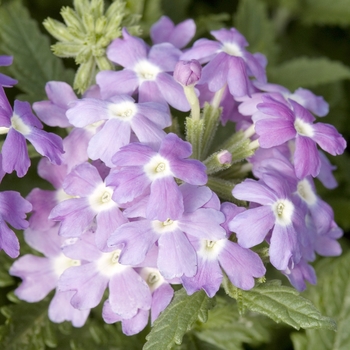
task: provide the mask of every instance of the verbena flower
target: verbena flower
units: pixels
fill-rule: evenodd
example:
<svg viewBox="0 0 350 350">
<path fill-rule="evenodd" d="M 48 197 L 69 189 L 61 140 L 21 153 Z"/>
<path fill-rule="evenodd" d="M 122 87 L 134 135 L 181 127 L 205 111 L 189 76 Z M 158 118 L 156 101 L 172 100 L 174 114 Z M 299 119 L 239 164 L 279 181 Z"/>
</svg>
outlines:
<svg viewBox="0 0 350 350">
<path fill-rule="evenodd" d="M 8 134 L 2 147 L 2 168 L 7 173 L 11 173 L 14 169 L 19 177 L 23 177 L 27 172 L 30 165 L 30 161 L 26 144 L 26 140 L 30 141 L 38 153 L 46 157 L 55 164 L 60 164 L 63 151 L 62 141 L 60 137 L 53 133 L 49 133 L 43 130 L 43 127 L 39 120 L 33 114 L 29 103 L 15 100 L 13 111 L 2 88 L 0 86 L 0 130 L 2 134 Z"/>
</svg>

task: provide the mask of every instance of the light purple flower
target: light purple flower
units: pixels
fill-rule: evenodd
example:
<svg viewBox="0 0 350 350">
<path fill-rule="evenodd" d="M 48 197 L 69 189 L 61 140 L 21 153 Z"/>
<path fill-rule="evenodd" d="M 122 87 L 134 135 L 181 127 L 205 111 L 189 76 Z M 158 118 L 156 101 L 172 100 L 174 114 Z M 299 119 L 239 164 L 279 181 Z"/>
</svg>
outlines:
<svg viewBox="0 0 350 350">
<path fill-rule="evenodd" d="M 105 162 L 108 167 L 114 167 L 111 158 L 121 147 L 130 143 L 132 130 L 134 132 L 139 141 L 150 146 L 159 146 L 160 142 L 166 135 L 162 129 L 171 125 L 171 119 L 167 108 L 162 104 L 150 102 L 140 103 L 135 103 L 133 99 L 127 95 L 118 95 L 103 101 L 96 99 L 84 99 L 71 103 L 71 107 L 67 112 L 67 116 L 69 120 L 74 126 L 82 128 L 90 124 L 106 121 L 103 125 L 90 140 L 87 151 L 90 158 L 95 160 L 100 159 Z"/>
<path fill-rule="evenodd" d="M 175 26 L 169 17 L 163 15 L 157 22 L 153 24 L 150 30 L 150 35 L 152 40 L 154 44 L 167 43 L 172 43 L 175 47 L 180 49 L 184 47 L 188 44 L 195 34 L 196 26 L 194 20 L 188 19 L 180 23 Z"/>
<path fill-rule="evenodd" d="M 27 228 L 29 224 L 25 219 L 26 217 L 26 213 L 31 212 L 32 206 L 28 201 L 21 197 L 20 193 L 13 191 L 4 191 L 0 193 L 0 249 L 4 250 L 4 252 L 12 258 L 16 258 L 19 254 L 19 242 L 15 234 L 8 226 L 9 223 L 13 227 L 18 230 Z"/>
<path fill-rule="evenodd" d="M 198 259 L 198 270 L 195 276 L 191 277 L 182 276 L 182 280 L 183 284 L 188 294 L 192 294 L 198 290 L 203 289 L 209 297 L 213 297 L 219 289 L 223 278 L 222 270 L 224 271 L 232 283 L 237 287 L 244 290 L 248 290 L 254 287 L 255 282 L 254 278 L 262 277 L 265 274 L 266 270 L 258 254 L 248 249 L 242 247 L 228 239 L 231 232 L 227 231 L 227 237 L 219 240 L 213 239 L 200 239 L 197 237 L 190 237 L 191 244 L 195 247 Z M 236 215 L 246 210 L 231 203 L 223 203 L 221 207 L 222 212 L 225 213 L 226 219 L 222 226 L 228 229 L 228 222 L 232 220 Z"/>
<path fill-rule="evenodd" d="M 211 198 L 211 190 L 206 187 L 198 187 L 185 184 L 179 187 L 184 201 L 183 205 L 184 211 L 180 217 L 175 220 L 171 219 L 171 217 L 164 221 L 156 220 L 147 220 L 143 219 L 127 223 L 119 227 L 108 240 L 108 245 L 115 247 L 122 247 L 120 258 L 121 264 L 135 265 L 142 262 L 148 252 L 156 242 L 159 248 L 159 252 L 157 262 L 157 267 L 162 275 L 166 278 L 170 279 L 184 275 L 188 276 L 192 276 L 196 273 L 197 265 L 196 254 L 189 241 L 189 236 L 194 236 L 200 239 L 220 239 L 225 237 L 225 231 L 220 225 L 225 219 L 223 214 L 218 210 L 211 208 L 203 207 Z"/>
<path fill-rule="evenodd" d="M 72 306 L 78 309 L 88 309 L 97 306 L 100 302 L 103 296 L 105 289 L 109 286 L 109 301 L 111 305 L 112 311 L 118 314 L 125 319 L 129 319 L 135 316 L 139 309 L 145 310 L 149 310 L 151 303 L 151 293 L 147 284 L 137 272 L 130 266 L 119 264 L 120 249 L 114 250 L 109 249 L 104 251 L 99 250 L 96 246 L 94 236 L 90 233 L 86 233 L 72 245 L 64 246 L 64 253 L 71 258 L 86 261 L 82 265 L 69 268 L 62 274 L 59 280 L 58 285 L 60 291 L 75 291 L 71 301 Z"/>
<path fill-rule="evenodd" d="M 122 330 L 125 335 L 132 335 L 138 333 L 145 328 L 148 323 L 149 315 L 151 313 L 151 323 L 152 325 L 159 315 L 169 304 L 174 294 L 174 290 L 166 280 L 162 277 L 157 269 L 147 267 L 141 269 L 140 274 L 148 285 L 152 294 L 152 302 L 150 310 L 145 310 L 139 309 L 137 314 L 130 319 L 124 319 L 113 311 L 108 299 L 104 304 L 102 315 L 105 322 L 111 324 L 109 323 L 122 322 Z"/>
<path fill-rule="evenodd" d="M 45 89 L 47 96 L 50 99 L 47 101 L 42 101 L 33 103 L 33 109 L 38 116 L 41 121 L 50 126 L 58 126 L 62 128 L 72 127 L 65 114 L 68 108 L 70 103 L 78 99 L 71 86 L 64 82 L 56 81 L 51 81 L 46 84 Z"/>
<path fill-rule="evenodd" d="M 15 291 L 15 295 L 20 299 L 29 302 L 36 302 L 41 300 L 47 296 L 51 291 L 57 287 L 58 278 L 62 274 L 64 270 L 72 266 L 80 265 L 81 261 L 77 260 L 73 260 L 64 255 L 61 250 L 63 239 L 57 235 L 58 225 L 47 231 L 40 231 L 28 229 L 25 232 L 25 239 L 28 245 L 42 253 L 44 257 L 27 254 L 19 258 L 11 267 L 9 273 L 22 279 L 22 283 Z M 49 310 L 49 317 L 51 321 L 56 322 L 71 321 L 74 327 L 79 327 L 83 326 L 89 314 L 90 310 L 80 310 L 74 309 L 70 303 L 71 292 L 61 292 L 57 291 L 50 303 Z"/>
<path fill-rule="evenodd" d="M 180 139 L 177 135 L 170 133 L 163 139 L 158 152 L 156 152 L 148 146 L 138 143 L 133 143 L 123 147 L 120 151 L 116 153 L 112 160 L 116 167 L 111 172 L 106 180 L 108 185 L 116 186 L 113 196 L 114 200 L 119 203 L 126 203 L 131 201 L 137 197 L 143 195 L 146 191 L 150 190 L 150 196 L 147 208 L 147 218 L 151 220 L 156 220 L 165 221 L 169 218 L 176 221 L 182 214 L 184 209 L 183 204 L 182 195 L 174 178 L 178 178 L 192 185 L 204 185 L 207 181 L 207 176 L 205 172 L 205 167 L 199 160 L 187 159 L 192 153 L 191 144 Z"/>
<path fill-rule="evenodd" d="M 13 112 L 3 90 L 0 86 L 0 129 L 1 133 L 8 133 L 2 148 L 2 164 L 3 170 L 7 173 L 11 173 L 14 169 L 20 178 L 26 174 L 30 164 L 26 142 L 26 140 L 32 143 L 37 152 L 46 157 L 54 164 L 61 164 L 61 159 L 63 151 L 63 147 L 61 138 L 55 134 L 44 131 L 42 125 L 32 112 L 29 103 L 15 100 Z"/>
<path fill-rule="evenodd" d="M 329 110 L 329 106 L 322 96 L 317 96 L 309 90 L 301 88 L 299 88 L 292 93 L 284 87 L 276 84 L 267 83 L 263 84 L 259 82 L 252 83 L 261 90 L 266 92 L 273 93 L 273 96 L 276 96 L 276 93 L 282 95 L 286 102 L 290 99 L 295 101 L 310 111 L 317 116 L 322 117 L 328 114 Z"/>
<path fill-rule="evenodd" d="M 210 32 L 219 42 L 206 39 L 201 39 L 195 42 L 192 48 L 181 55 L 180 59 L 185 60 L 196 59 L 203 63 L 209 62 L 203 69 L 201 78 L 199 84 L 207 83 L 210 91 L 215 92 L 221 89 L 227 84 L 229 88 L 230 92 L 233 96 L 243 96 L 249 94 L 250 84 L 249 76 L 254 76 L 261 82 L 266 82 L 265 71 L 256 57 L 244 49 L 248 44 L 245 39 L 234 27 L 229 30 L 225 29 Z"/>
<path fill-rule="evenodd" d="M 123 30 L 123 39 L 115 39 L 107 49 L 107 55 L 110 60 L 123 67 L 125 69 L 117 72 L 111 71 L 103 71 L 97 74 L 96 80 L 101 89 L 102 98 L 107 98 L 119 94 L 126 94 L 131 95 L 137 91 L 139 96 L 138 103 L 151 102 L 168 103 L 173 107 L 182 111 L 188 111 L 190 107 L 180 84 L 177 83 L 169 73 L 173 72 L 175 65 L 180 57 L 181 51 L 168 43 L 157 44 L 150 48 L 142 39 L 129 35 L 125 27 Z"/>
<path fill-rule="evenodd" d="M 17 80 L 14 79 L 4 74 L 0 73 L 0 86 L 8 87 L 12 87 L 13 85 L 17 84 Z M 13 61 L 13 57 L 11 56 L 7 56 L 3 55 L 1 56 L 0 57 L 0 66 L 7 66 L 11 65 Z"/>
<path fill-rule="evenodd" d="M 259 143 L 261 148 L 268 148 L 280 145 L 290 140 L 295 140 L 294 164 L 297 177 L 302 179 L 308 175 L 315 177 L 320 173 L 321 162 L 316 143 L 324 150 L 333 155 L 342 154 L 346 146 L 346 142 L 343 138 L 332 125 L 321 123 L 317 123 L 313 124 L 315 117 L 303 107 L 293 100 L 289 101 L 292 107 L 292 109 L 282 103 L 275 100 L 268 96 L 263 96 L 264 103 L 258 105 L 258 108 L 261 113 L 256 113 L 253 117 L 256 132 L 259 136 Z"/>
<path fill-rule="evenodd" d="M 78 237 L 86 231 L 92 228 L 95 232 L 97 245 L 102 249 L 105 245 L 108 237 L 116 228 L 127 221 L 122 214 L 117 203 L 112 200 L 113 189 L 105 184 L 98 171 L 94 166 L 89 163 L 84 163 L 74 168 L 66 177 L 63 184 L 63 188 L 66 193 L 74 197 L 60 202 L 50 213 L 49 219 L 61 222 L 59 234 L 66 237 Z"/>
<path fill-rule="evenodd" d="M 238 244 L 245 248 L 249 248 L 261 243 L 271 230 L 270 246 L 269 251 L 271 264 L 280 270 L 284 270 L 300 261 L 301 255 L 302 236 L 305 230 L 305 213 L 302 209 L 295 205 L 290 189 L 290 185 L 286 184 L 284 179 L 279 175 L 270 173 L 272 174 L 264 174 L 262 180 L 256 181 L 248 179 L 234 187 L 232 194 L 238 199 L 260 204 L 241 213 L 234 217 L 229 224 L 230 230 L 236 233 L 238 240 Z"/>
</svg>

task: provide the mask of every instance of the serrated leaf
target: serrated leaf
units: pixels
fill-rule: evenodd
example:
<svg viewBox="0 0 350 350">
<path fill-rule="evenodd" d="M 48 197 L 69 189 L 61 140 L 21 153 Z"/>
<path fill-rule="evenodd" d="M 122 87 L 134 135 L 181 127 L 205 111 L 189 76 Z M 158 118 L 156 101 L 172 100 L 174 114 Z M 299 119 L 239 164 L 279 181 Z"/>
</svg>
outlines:
<svg viewBox="0 0 350 350">
<path fill-rule="evenodd" d="M 308 24 L 335 25 L 346 26 L 350 24 L 350 4 L 348 0 L 306 0 L 303 5 L 303 11 L 299 12 L 303 22 Z"/>
<path fill-rule="evenodd" d="M 248 50 L 253 53 L 256 52 L 260 52 L 266 55 L 270 63 L 276 55 L 278 51 L 278 47 L 276 41 L 276 29 L 273 22 L 269 18 L 266 4 L 259 0 L 241 0 L 236 13 L 234 16 L 234 25 L 246 38 L 249 44 Z"/>
<path fill-rule="evenodd" d="M 204 291 L 200 291 L 189 296 L 183 288 L 175 293 L 174 299 L 170 304 L 161 314 L 155 322 L 151 331 L 146 337 L 147 341 L 142 350 L 169 350 L 175 344 L 181 344 L 184 334 L 191 329 L 193 325 L 198 319 L 202 322 L 206 322 L 208 314 L 208 310 L 212 308 L 215 300 L 208 298 Z"/>
<path fill-rule="evenodd" d="M 290 60 L 268 70 L 269 79 L 270 81 L 287 87 L 292 91 L 299 87 L 313 87 L 318 85 L 330 83 L 346 79 L 350 79 L 350 67 L 347 66 L 340 62 L 331 60 L 325 57 L 317 58 L 300 57 Z"/>
<path fill-rule="evenodd" d="M 48 346 L 55 346 L 57 342 L 56 339 L 55 334 L 50 328 L 51 326 L 47 317 L 48 307 L 49 301 L 43 301 L 39 303 L 21 303 L 14 305 L 6 306 L 1 308 L 1 313 L 8 318 L 5 325 L 0 327 L 0 343 L 3 349 L 10 350 L 37 350 L 44 349 Z"/>
<path fill-rule="evenodd" d="M 310 298 L 321 311 L 332 316 L 337 321 L 337 332 L 333 332 L 325 330 L 306 330 L 305 335 L 305 341 L 308 345 L 307 349 L 328 350 L 348 350 L 350 347 L 350 334 L 349 330 L 350 318 L 350 271 L 349 267 L 350 261 L 350 250 L 347 253 L 340 257 L 332 259 L 328 258 L 322 259 L 315 267 L 316 273 L 318 277 L 318 282 L 316 286 L 310 286 L 305 294 Z M 292 338 L 293 342 L 301 343 L 301 340 Z M 301 346 L 300 350 L 305 350 Z"/>
<path fill-rule="evenodd" d="M 276 280 L 267 282 L 259 285 L 248 291 L 240 290 L 233 286 L 226 277 L 224 280 L 224 286 L 226 293 L 237 300 L 240 308 L 243 310 L 248 309 L 260 313 L 269 317 L 278 323 L 283 322 L 293 327 L 298 330 L 301 328 L 325 328 L 335 330 L 336 326 L 335 322 L 330 318 L 322 315 L 316 308 L 311 301 L 303 297 L 293 288 L 281 285 L 281 281 Z"/>
<path fill-rule="evenodd" d="M 18 80 L 17 87 L 26 93 L 25 99 L 31 102 L 41 100 L 46 98 L 44 88 L 46 83 L 51 80 L 58 80 L 67 82 L 71 84 L 75 75 L 72 70 L 65 69 L 61 60 L 53 55 L 50 49 L 49 39 L 45 35 L 41 33 L 36 22 L 31 18 L 29 13 L 19 0 L 15 0 L 1 6 L 0 11 L 0 51 L 5 54 L 14 56 L 13 64 L 9 68 L 12 77 Z"/>
<path fill-rule="evenodd" d="M 229 302 L 223 298 L 217 297 L 217 304 L 209 313 L 208 321 L 204 324 L 197 327 L 195 334 L 199 338 L 218 347 L 223 350 L 229 349 L 232 350 L 243 350 L 243 343 L 255 346 L 268 342 L 270 338 L 269 328 L 272 323 L 269 319 L 255 313 L 247 313 L 241 316 L 238 311 L 237 303 Z"/>
</svg>

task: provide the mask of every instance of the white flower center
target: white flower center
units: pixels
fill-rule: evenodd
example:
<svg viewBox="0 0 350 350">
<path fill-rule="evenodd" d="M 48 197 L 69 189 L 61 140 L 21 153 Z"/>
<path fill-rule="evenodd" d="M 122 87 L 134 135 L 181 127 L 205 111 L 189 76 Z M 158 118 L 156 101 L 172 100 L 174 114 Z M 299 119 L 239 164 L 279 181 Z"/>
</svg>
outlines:
<svg viewBox="0 0 350 350">
<path fill-rule="evenodd" d="M 57 276 L 61 276 L 64 271 L 68 268 L 73 266 L 77 266 L 81 265 L 81 264 L 80 260 L 75 260 L 67 257 L 63 254 L 61 254 L 53 260 L 53 265 Z"/>
<path fill-rule="evenodd" d="M 314 131 L 312 125 L 304 122 L 304 121 L 297 117 L 294 123 L 294 126 L 298 134 L 303 135 L 301 136 L 306 136 L 311 138 L 314 134 Z"/>
<path fill-rule="evenodd" d="M 139 62 L 135 65 L 134 70 L 137 74 L 141 82 L 146 81 L 153 81 L 155 80 L 157 76 L 161 71 L 159 68 L 148 61 L 144 60 Z"/>
<path fill-rule="evenodd" d="M 281 199 L 273 204 L 272 207 L 276 220 L 276 223 L 283 226 L 287 226 L 291 224 L 292 220 L 292 216 L 294 211 L 294 206 L 292 202 L 290 201 L 285 199 Z"/>
<path fill-rule="evenodd" d="M 242 57 L 242 52 L 240 48 L 236 43 L 230 42 L 225 42 L 222 47 L 222 51 L 232 56 Z"/>
<path fill-rule="evenodd" d="M 175 230 L 178 226 L 178 222 L 176 221 L 174 221 L 168 218 L 166 221 L 160 221 L 156 220 L 152 221 L 152 226 L 155 231 L 160 234 L 167 232 L 171 232 Z"/>
<path fill-rule="evenodd" d="M 97 267 L 99 271 L 103 274 L 107 276 L 111 276 L 116 273 L 123 271 L 124 269 L 128 267 L 129 266 L 119 264 L 119 259 L 121 250 L 117 250 L 109 253 L 103 253 L 102 255 L 97 262 Z"/>
<path fill-rule="evenodd" d="M 201 240 L 201 246 L 198 252 L 198 255 L 207 260 L 216 260 L 219 254 L 222 250 L 227 242 L 227 239 L 216 240 L 218 241 L 210 240 Z"/>
<path fill-rule="evenodd" d="M 151 291 L 152 292 L 157 289 L 160 285 L 164 283 L 164 278 L 156 268 L 150 268 L 146 267 L 148 268 L 143 268 L 140 272 L 140 276 L 145 280 L 149 287 Z"/>
<path fill-rule="evenodd" d="M 310 206 L 314 205 L 317 201 L 317 197 L 314 192 L 310 183 L 306 179 L 302 179 L 304 180 L 299 181 L 297 187 L 297 191 L 300 197 Z"/>
<path fill-rule="evenodd" d="M 11 118 L 11 124 L 14 129 L 20 133 L 24 135 L 30 134 L 31 132 L 31 130 L 29 126 L 25 124 L 19 116 L 15 114 L 13 114 L 13 115 Z"/>
<path fill-rule="evenodd" d="M 113 192 L 112 188 L 108 187 L 103 183 L 104 184 L 99 185 L 95 190 L 89 197 L 89 201 L 90 205 L 94 211 L 99 212 L 108 210 L 117 205 L 112 199 Z"/>
<path fill-rule="evenodd" d="M 155 156 L 144 166 L 144 170 L 147 175 L 152 182 L 156 179 L 169 176 L 173 176 L 170 167 L 169 161 L 158 154 Z"/>
<path fill-rule="evenodd" d="M 127 101 L 116 104 L 110 104 L 108 108 L 110 118 L 117 118 L 122 120 L 127 121 L 131 120 L 134 116 L 136 114 L 137 110 L 135 103 L 134 103 L 130 101 Z"/>
</svg>

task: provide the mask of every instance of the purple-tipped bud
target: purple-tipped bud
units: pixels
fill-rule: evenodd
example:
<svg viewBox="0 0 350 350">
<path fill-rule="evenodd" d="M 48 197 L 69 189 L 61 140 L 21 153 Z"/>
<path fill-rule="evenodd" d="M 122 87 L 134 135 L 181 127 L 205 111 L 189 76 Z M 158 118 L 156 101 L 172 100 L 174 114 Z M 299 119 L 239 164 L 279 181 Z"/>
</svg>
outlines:
<svg viewBox="0 0 350 350">
<path fill-rule="evenodd" d="M 226 150 L 220 151 L 217 155 L 218 160 L 220 164 L 230 164 L 232 160 L 232 156 L 230 152 Z"/>
<path fill-rule="evenodd" d="M 201 76 L 202 67 L 198 60 L 193 59 L 189 61 L 180 61 L 176 64 L 173 76 L 175 80 L 184 86 L 194 85 L 197 83 Z"/>
</svg>

